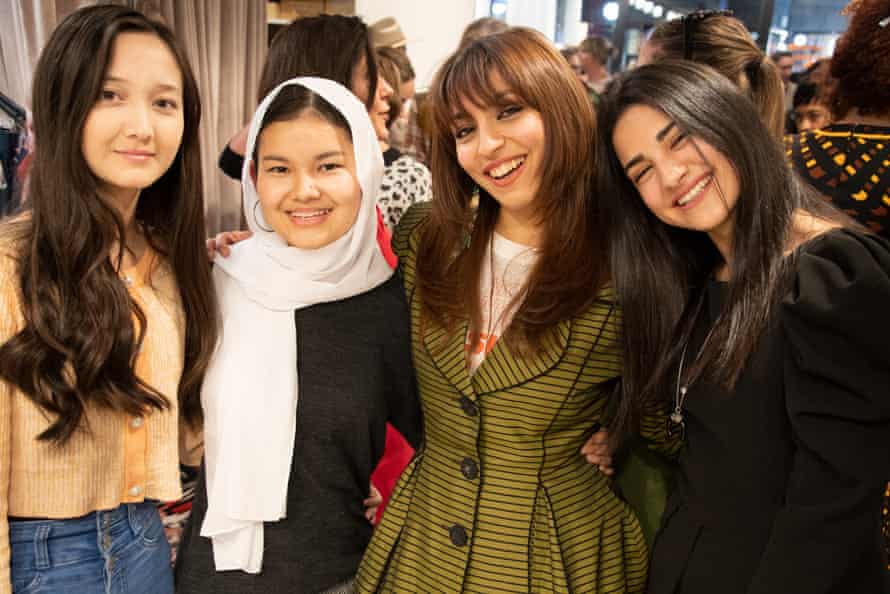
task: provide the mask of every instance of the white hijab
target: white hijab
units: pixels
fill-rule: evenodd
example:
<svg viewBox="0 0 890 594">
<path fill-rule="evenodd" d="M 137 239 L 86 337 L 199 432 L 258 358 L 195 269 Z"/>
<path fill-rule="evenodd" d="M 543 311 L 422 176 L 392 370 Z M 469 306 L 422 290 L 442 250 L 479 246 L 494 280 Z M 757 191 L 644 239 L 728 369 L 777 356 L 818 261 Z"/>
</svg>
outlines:
<svg viewBox="0 0 890 594">
<path fill-rule="evenodd" d="M 282 82 L 261 102 L 251 122 L 242 177 L 244 212 L 254 237 L 233 246 L 231 257 L 215 259 L 214 278 L 221 310 L 222 335 L 204 382 L 201 399 L 205 415 L 205 456 L 208 508 L 200 533 L 212 541 L 216 569 L 260 573 L 263 563 L 263 522 L 275 522 L 286 516 L 287 490 L 294 447 L 298 388 L 295 310 L 320 303 L 340 300 L 369 291 L 389 279 L 392 272 L 377 244 L 376 196 L 383 173 L 383 158 L 365 107 L 349 90 L 328 79 L 305 77 Z M 282 88 L 300 84 L 323 98 L 344 116 L 351 130 L 358 181 L 363 194 L 354 226 L 340 239 L 313 251 L 291 247 L 265 223 L 251 173 L 251 160 L 266 110 Z"/>
</svg>

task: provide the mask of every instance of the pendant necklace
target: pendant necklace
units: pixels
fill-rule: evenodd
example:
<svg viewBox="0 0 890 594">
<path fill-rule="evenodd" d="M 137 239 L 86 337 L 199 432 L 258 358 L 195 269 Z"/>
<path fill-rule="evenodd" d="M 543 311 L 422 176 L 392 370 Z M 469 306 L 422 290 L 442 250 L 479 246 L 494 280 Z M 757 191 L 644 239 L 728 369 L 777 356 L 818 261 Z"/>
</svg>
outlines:
<svg viewBox="0 0 890 594">
<path fill-rule="evenodd" d="M 674 403 L 674 408 L 670 415 L 671 422 L 682 427 L 684 423 L 683 405 L 688 391 L 688 385 L 682 385 L 682 374 L 688 347 L 688 341 L 683 349 L 679 365 Z"/>
<path fill-rule="evenodd" d="M 702 305 L 705 299 L 705 295 L 703 292 L 697 304 L 691 321 L 692 325 L 692 329 L 687 339 L 682 351 L 677 374 L 676 389 L 674 399 L 674 406 L 672 411 L 669 415 L 670 423 L 677 426 L 682 430 L 685 430 L 685 416 L 683 407 L 687 396 L 689 386 L 689 382 L 683 383 L 683 374 L 687 352 L 692 338 L 692 334 L 701 311 Z M 700 348 L 698 357 L 701 353 L 701 350 L 708 341 L 710 331 L 706 337 Z"/>
</svg>

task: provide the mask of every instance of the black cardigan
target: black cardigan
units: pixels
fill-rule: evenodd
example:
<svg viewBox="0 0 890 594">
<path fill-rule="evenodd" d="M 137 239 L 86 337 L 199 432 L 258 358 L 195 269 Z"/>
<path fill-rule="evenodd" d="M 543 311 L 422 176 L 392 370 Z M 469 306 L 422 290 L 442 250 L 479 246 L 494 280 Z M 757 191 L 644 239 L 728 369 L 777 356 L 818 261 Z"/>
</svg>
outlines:
<svg viewBox="0 0 890 594">
<path fill-rule="evenodd" d="M 367 496 L 371 474 L 383 452 L 386 421 L 391 421 L 413 446 L 418 447 L 421 433 L 421 417 L 411 356 L 408 313 L 399 275 L 367 293 L 337 302 L 316 305 L 296 312 L 299 395 L 295 446 L 287 499 L 287 517 L 279 522 L 265 523 L 263 572 L 255 576 L 238 571 L 215 572 L 210 540 L 199 535 L 207 508 L 207 494 L 203 468 L 198 483 L 191 519 L 180 546 L 176 569 L 177 593 L 237 594 L 314 593 L 344 582 L 354 576 L 372 532 L 372 526 L 364 517 L 363 499 Z M 263 395 L 255 394 L 259 406 Z"/>
</svg>

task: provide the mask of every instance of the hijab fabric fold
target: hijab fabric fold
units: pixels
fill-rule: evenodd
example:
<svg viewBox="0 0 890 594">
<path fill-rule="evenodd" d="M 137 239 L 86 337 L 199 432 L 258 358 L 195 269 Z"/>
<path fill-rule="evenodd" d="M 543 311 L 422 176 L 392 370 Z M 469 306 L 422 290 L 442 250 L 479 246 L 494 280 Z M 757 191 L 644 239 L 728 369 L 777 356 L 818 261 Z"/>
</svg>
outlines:
<svg viewBox="0 0 890 594">
<path fill-rule="evenodd" d="M 216 258 L 213 274 L 221 312 L 222 334 L 201 391 L 205 418 L 205 457 L 208 509 L 200 533 L 211 538 L 216 571 L 237 570 L 259 574 L 263 565 L 263 522 L 274 522 L 286 517 L 287 490 L 294 448 L 299 387 L 295 311 L 312 305 L 345 299 L 368 291 L 388 280 L 393 273 L 378 245 L 376 199 L 383 172 L 383 158 L 365 107 L 349 90 L 328 79 L 301 77 L 280 84 L 261 102 L 251 122 L 242 177 L 244 212 L 254 236 L 234 246 L 230 258 Z M 355 223 L 344 236 L 314 251 L 291 247 L 264 221 L 251 171 L 251 159 L 268 106 L 285 86 L 301 85 L 321 96 L 342 114 L 350 126 L 358 181 L 363 195 Z"/>
</svg>

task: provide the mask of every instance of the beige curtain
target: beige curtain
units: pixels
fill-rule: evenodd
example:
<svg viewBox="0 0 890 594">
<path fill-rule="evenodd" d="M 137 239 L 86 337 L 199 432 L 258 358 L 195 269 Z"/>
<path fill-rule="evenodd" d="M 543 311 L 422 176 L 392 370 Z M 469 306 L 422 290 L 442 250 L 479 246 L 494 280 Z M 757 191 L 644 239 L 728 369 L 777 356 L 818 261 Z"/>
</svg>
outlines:
<svg viewBox="0 0 890 594">
<path fill-rule="evenodd" d="M 203 110 L 201 132 L 203 175 L 208 233 L 238 228 L 240 220 L 240 185 L 222 175 L 216 165 L 219 153 L 228 140 L 248 121 L 255 106 L 255 95 L 267 45 L 265 0 L 110 0 L 116 3 L 133 7 L 168 24 L 184 46 L 196 76 L 201 93 Z M 26 107 L 30 102 L 30 81 L 40 51 L 58 22 L 71 12 L 84 5 L 95 4 L 97 0 L 0 0 L 0 90 Z"/>
</svg>

